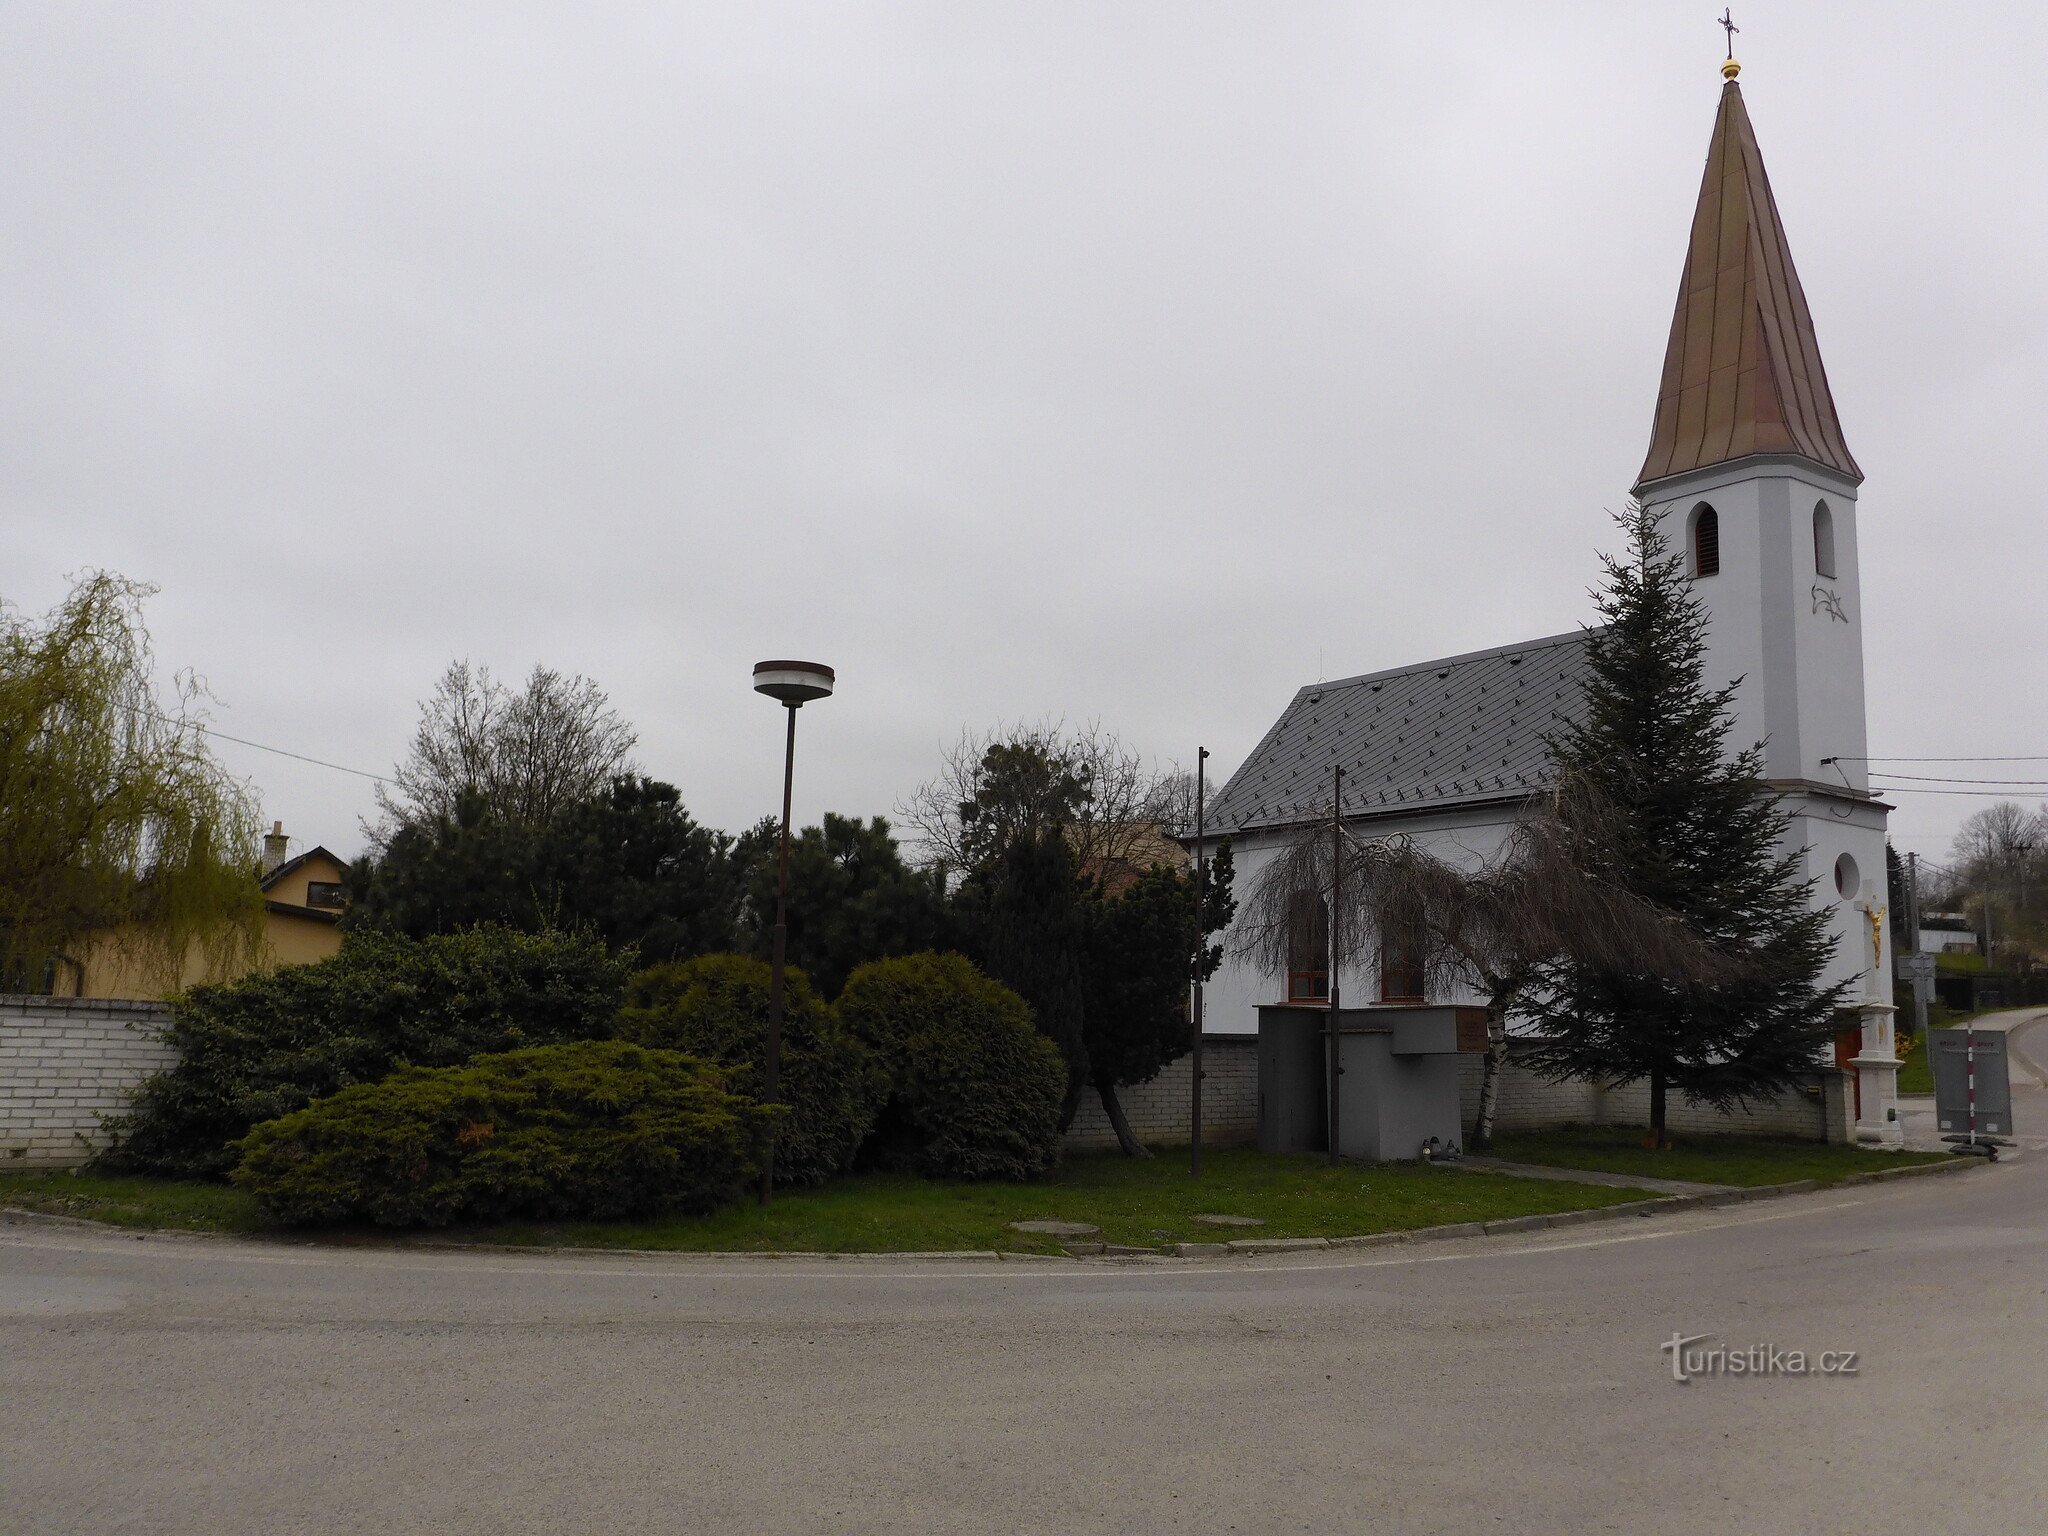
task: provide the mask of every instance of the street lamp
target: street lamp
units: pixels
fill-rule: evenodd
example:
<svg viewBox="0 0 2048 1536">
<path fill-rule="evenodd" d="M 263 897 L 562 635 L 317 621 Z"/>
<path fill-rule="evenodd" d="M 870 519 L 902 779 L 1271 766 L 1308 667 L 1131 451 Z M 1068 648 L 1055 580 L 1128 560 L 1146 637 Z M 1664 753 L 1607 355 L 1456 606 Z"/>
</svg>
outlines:
<svg viewBox="0 0 2048 1536">
<path fill-rule="evenodd" d="M 763 1102 L 773 1104 L 779 1093 L 779 1063 L 784 1015 L 784 978 L 786 951 L 786 904 L 788 879 L 796 713 L 805 703 L 832 695 L 836 678 L 832 667 L 786 659 L 759 662 L 753 673 L 754 690 L 782 702 L 787 712 L 786 750 L 778 865 L 777 905 L 772 948 L 770 1014 L 766 1045 Z M 774 1138 L 771 1128 L 762 1160 L 759 1200 L 764 1205 L 771 1200 L 773 1185 Z"/>
</svg>

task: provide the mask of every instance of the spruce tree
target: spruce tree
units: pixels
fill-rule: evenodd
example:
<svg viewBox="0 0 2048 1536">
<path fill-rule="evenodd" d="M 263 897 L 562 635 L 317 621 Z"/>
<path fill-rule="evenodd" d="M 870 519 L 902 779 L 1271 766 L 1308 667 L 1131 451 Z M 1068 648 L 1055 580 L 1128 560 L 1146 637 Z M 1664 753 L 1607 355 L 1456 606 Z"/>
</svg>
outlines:
<svg viewBox="0 0 2048 1536">
<path fill-rule="evenodd" d="M 1671 1089 L 1723 1109 L 1794 1084 L 1814 1067 L 1832 1036 L 1846 983 L 1819 986 L 1833 948 L 1828 916 L 1809 906 L 1810 882 L 1801 878 L 1802 850 L 1787 841 L 1788 820 L 1762 780 L 1762 745 L 1728 753 L 1736 684 L 1709 688 L 1703 672 L 1708 615 L 1648 509 L 1634 505 L 1619 518 L 1629 543 L 1626 558 L 1603 557 L 1606 581 L 1596 597 L 1605 626 L 1587 634 L 1588 672 L 1582 710 L 1549 742 L 1554 771 L 1581 778 L 1609 807 L 1600 829 L 1607 845 L 1588 854 L 1636 894 L 1690 925 L 1729 962 L 1726 973 L 1693 982 L 1555 957 L 1543 963 L 1518 1009 L 1538 1031 L 1530 1063 L 1546 1076 L 1649 1082 L 1652 1144 L 1666 1146 L 1666 1105 Z"/>
</svg>

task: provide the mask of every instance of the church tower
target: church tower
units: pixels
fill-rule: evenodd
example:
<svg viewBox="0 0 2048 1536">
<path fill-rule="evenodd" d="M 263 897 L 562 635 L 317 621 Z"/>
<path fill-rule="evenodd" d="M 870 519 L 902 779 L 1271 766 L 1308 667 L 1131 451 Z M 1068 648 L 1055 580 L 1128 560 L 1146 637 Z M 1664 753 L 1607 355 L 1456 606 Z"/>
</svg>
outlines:
<svg viewBox="0 0 2048 1536">
<path fill-rule="evenodd" d="M 1730 58 L 1710 144 L 1668 344 L 1650 446 L 1633 494 L 1657 513 L 1672 551 L 1682 553 L 1710 616 L 1706 668 L 1710 686 L 1738 679 L 1734 740 L 1765 743 L 1765 776 L 1792 818 L 1790 838 L 1803 848 L 1815 904 L 1829 910 L 1836 929 L 1836 960 L 1825 981 L 1851 980 L 1854 1009 L 1837 1044 L 1837 1061 L 1854 1069 L 1853 1112 L 1859 1139 L 1898 1143 L 1885 903 L 1885 807 L 1868 790 L 1857 506 L 1862 475 L 1844 439 L 1808 308 Z"/>
</svg>

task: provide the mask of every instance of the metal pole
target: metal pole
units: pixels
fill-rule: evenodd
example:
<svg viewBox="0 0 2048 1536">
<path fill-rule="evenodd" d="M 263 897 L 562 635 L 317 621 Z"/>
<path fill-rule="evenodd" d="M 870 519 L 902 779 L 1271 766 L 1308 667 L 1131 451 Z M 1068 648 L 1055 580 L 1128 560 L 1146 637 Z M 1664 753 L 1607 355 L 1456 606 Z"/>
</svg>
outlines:
<svg viewBox="0 0 2048 1536">
<path fill-rule="evenodd" d="M 1968 1144 L 1973 1150 L 1977 1143 L 1976 1088 L 1974 1070 L 1974 1025 L 1973 1017 L 1965 1022 L 1966 1036 L 1966 1075 L 1968 1118 Z"/>
<path fill-rule="evenodd" d="M 1932 1044 L 1928 1029 L 1928 1007 L 1927 994 L 1929 985 L 1916 968 L 1913 977 L 1915 1028 L 1931 1072 L 1932 1068 Z M 1917 955 L 1919 951 L 1921 920 L 1917 870 L 1917 853 L 1908 853 L 1908 881 L 1909 953 Z"/>
<path fill-rule="evenodd" d="M 772 946 L 770 1008 L 765 1055 L 763 1103 L 776 1104 L 779 1094 L 779 1067 L 785 1003 L 786 916 L 796 718 L 800 703 L 787 701 L 787 728 L 781 828 L 778 858 L 777 904 Z M 771 1201 L 773 1186 L 775 1137 L 770 1126 L 762 1161 L 759 1200 L 763 1206 Z"/>
<path fill-rule="evenodd" d="M 1195 964 L 1191 1032 L 1191 1177 L 1201 1174 L 1203 1081 L 1204 973 L 1206 966 L 1205 897 L 1205 769 L 1208 750 L 1198 747 L 1197 794 L 1197 846 L 1195 876 Z"/>
<path fill-rule="evenodd" d="M 1339 1158 L 1341 1057 L 1338 1032 L 1340 997 L 1339 981 L 1342 880 L 1341 786 L 1343 771 L 1340 765 L 1334 767 L 1331 836 L 1333 864 L 1329 920 L 1327 925 L 1328 1005 L 1328 1162 L 1334 1166 Z"/>
</svg>

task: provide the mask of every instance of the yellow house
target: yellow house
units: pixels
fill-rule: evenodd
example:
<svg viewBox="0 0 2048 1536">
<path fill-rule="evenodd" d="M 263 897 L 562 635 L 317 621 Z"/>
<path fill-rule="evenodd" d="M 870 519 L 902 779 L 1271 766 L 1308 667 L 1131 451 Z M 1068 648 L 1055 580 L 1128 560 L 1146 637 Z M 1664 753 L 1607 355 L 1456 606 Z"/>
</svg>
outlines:
<svg viewBox="0 0 2048 1536">
<path fill-rule="evenodd" d="M 52 984 L 54 995 L 133 1000 L 155 999 L 197 982 L 233 979 L 233 974 L 325 959 L 338 952 L 342 940 L 338 924 L 345 903 L 344 886 L 348 865 L 321 845 L 287 858 L 289 841 L 278 822 L 264 840 L 264 873 L 257 879 L 264 898 L 264 930 L 260 956 L 226 976 L 200 947 L 193 948 L 176 983 L 168 986 L 160 971 L 114 937 L 84 947 L 78 957 L 62 957 Z"/>
</svg>

